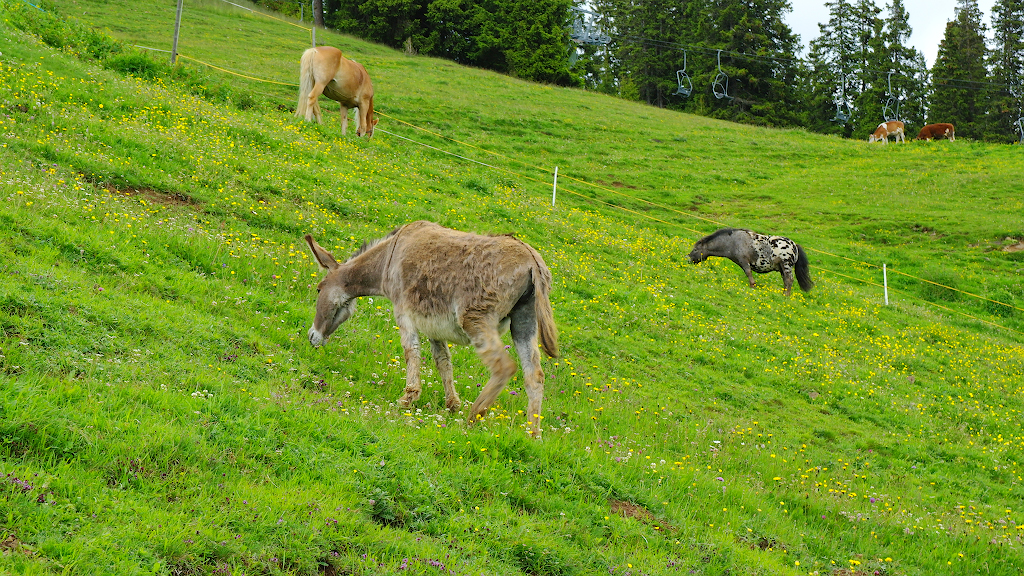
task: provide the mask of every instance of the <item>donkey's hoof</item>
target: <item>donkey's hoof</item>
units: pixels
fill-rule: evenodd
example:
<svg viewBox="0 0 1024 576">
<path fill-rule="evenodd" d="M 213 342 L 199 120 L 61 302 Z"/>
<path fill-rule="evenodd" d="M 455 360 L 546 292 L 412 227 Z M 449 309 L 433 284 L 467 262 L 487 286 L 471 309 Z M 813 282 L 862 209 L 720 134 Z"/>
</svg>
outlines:
<svg viewBox="0 0 1024 576">
<path fill-rule="evenodd" d="M 421 394 L 417 391 L 415 392 L 406 392 L 403 396 L 398 399 L 398 403 L 404 407 L 408 407 L 418 400 Z"/>
<path fill-rule="evenodd" d="M 458 412 L 462 404 L 460 399 L 457 395 L 453 398 L 446 399 L 446 406 L 449 411 L 453 413 Z"/>
</svg>

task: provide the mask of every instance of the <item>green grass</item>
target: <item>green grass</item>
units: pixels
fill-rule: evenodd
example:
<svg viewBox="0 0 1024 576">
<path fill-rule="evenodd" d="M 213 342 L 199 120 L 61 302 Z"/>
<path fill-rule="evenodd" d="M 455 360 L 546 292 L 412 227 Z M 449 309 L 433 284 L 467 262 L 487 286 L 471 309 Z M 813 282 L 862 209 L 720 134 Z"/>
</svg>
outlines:
<svg viewBox="0 0 1024 576">
<path fill-rule="evenodd" d="M 178 70 L 141 57 L 126 45 L 169 46 L 174 4 L 59 0 L 43 7 L 75 18 L 54 20 L 15 0 L 0 2 L 0 571 L 29 574 L 608 574 L 856 574 L 1020 573 L 1023 565 L 1020 498 L 1024 307 L 1020 254 L 1001 251 L 1007 238 L 1024 239 L 1018 148 L 963 141 L 876 146 L 792 130 L 768 130 L 668 112 L 587 92 L 542 86 L 318 32 L 321 43 L 337 44 L 371 71 L 382 116 L 373 140 L 341 137 L 336 112 L 323 127 L 294 120 L 295 88 L 240 78 L 185 62 Z M 472 427 L 445 411 L 440 382 L 426 369 L 424 398 L 410 411 L 393 405 L 404 385 L 402 354 L 388 301 L 368 299 L 323 350 L 306 343 L 319 273 L 300 240 L 307 231 L 340 256 L 402 223 L 422 217 L 464 230 L 516 234 L 541 251 L 556 280 L 552 296 L 564 357 L 546 361 L 545 440 L 526 438 L 522 382 L 515 379 L 485 422 Z M 212 3 L 186 4 L 182 54 L 257 77 L 291 83 L 307 38 L 296 27 Z M 785 298 L 778 275 L 761 276 L 753 290 L 731 262 L 684 263 L 692 242 L 721 223 L 788 235 L 809 249 L 816 288 Z M 453 356 L 461 397 L 470 401 L 487 374 L 470 349 L 456 347 Z M 492 165 L 496 170 L 399 139 L 400 135 Z M 882 304 L 880 264 L 888 264 L 892 305 Z M 551 171 L 561 174 L 557 207 L 550 207 Z M 14 26 L 51 31 L 47 45 Z"/>
</svg>

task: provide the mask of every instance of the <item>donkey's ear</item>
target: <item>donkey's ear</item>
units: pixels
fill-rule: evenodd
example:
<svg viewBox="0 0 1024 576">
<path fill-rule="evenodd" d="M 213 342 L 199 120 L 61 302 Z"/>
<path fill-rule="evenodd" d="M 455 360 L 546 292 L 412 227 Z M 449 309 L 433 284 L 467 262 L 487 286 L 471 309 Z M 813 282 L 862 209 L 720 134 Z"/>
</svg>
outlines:
<svg viewBox="0 0 1024 576">
<path fill-rule="evenodd" d="M 304 238 L 309 246 L 316 260 L 323 269 L 334 269 L 339 265 L 333 255 L 318 244 L 310 234 L 306 234 Z"/>
</svg>

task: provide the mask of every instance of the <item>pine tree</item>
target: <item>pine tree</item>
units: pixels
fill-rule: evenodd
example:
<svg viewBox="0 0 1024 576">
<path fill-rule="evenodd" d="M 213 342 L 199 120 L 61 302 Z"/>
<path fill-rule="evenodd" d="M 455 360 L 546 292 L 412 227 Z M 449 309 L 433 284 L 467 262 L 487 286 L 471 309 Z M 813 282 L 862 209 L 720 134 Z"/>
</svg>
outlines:
<svg viewBox="0 0 1024 576">
<path fill-rule="evenodd" d="M 613 56 L 612 65 L 615 79 L 611 83 L 621 97 L 639 100 L 655 106 L 663 107 L 675 101 L 671 94 L 676 88 L 676 70 L 682 67 L 684 46 L 694 41 L 691 7 L 704 1 L 654 0 L 598 0 L 593 6 L 602 15 L 601 23 L 604 28 L 615 32 L 607 49 Z M 692 52 L 687 60 L 688 68 L 693 69 L 695 63 Z"/>
<path fill-rule="evenodd" d="M 1016 125 L 1017 120 L 1024 115 L 1022 108 L 1022 98 L 1024 98 L 1024 0 L 997 0 L 992 10 L 993 46 L 989 62 L 991 70 L 990 79 L 995 88 L 989 92 L 988 111 L 984 137 L 993 140 L 1006 142 L 1015 141 L 1020 137 Z"/>
<path fill-rule="evenodd" d="M 833 0 L 825 4 L 830 13 L 829 22 L 819 25 L 819 36 L 809 43 L 809 69 L 805 83 L 810 93 L 806 101 L 809 108 L 806 126 L 813 131 L 850 136 L 852 129 L 851 119 L 843 116 L 853 114 L 852 103 L 858 93 L 853 74 L 857 67 L 858 37 L 854 25 L 857 21 L 853 5 L 846 0 Z"/>
<path fill-rule="evenodd" d="M 485 3 L 502 16 L 495 19 L 502 31 L 501 37 L 508 73 L 525 79 L 562 85 L 580 85 L 580 81 L 572 76 L 569 64 L 570 46 L 569 31 L 569 14 L 573 0 L 533 0 L 526 2 L 515 0 L 491 0 Z"/>
<path fill-rule="evenodd" d="M 903 5 L 903 0 L 893 0 L 888 7 L 888 15 L 884 22 L 879 52 L 873 60 L 881 70 L 892 71 L 891 75 L 887 74 L 884 97 L 886 102 L 882 112 L 886 119 L 897 119 L 905 123 L 909 133 L 912 126 L 919 128 L 924 124 L 925 115 L 924 104 L 927 86 L 926 81 L 927 67 L 922 53 L 909 45 L 909 40 L 912 30 L 908 23 L 909 15 Z"/>
<path fill-rule="evenodd" d="M 703 93 L 712 116 L 738 121 L 779 126 L 800 124 L 802 114 L 798 88 L 799 67 L 795 57 L 798 38 L 784 21 L 784 14 L 792 10 L 789 0 L 710 0 L 708 15 L 702 31 L 703 43 L 709 47 L 722 50 L 722 70 L 729 78 L 727 98 L 718 98 L 713 94 Z"/>
<path fill-rule="evenodd" d="M 857 24 L 855 28 L 857 35 L 857 65 L 855 109 L 856 113 L 853 124 L 853 138 L 866 138 L 884 119 L 884 105 L 888 98 L 887 94 L 891 68 L 884 55 L 886 51 L 883 33 L 886 22 L 880 17 L 881 9 L 871 0 L 859 0 L 853 9 Z"/>
<path fill-rule="evenodd" d="M 569 11 L 574 0 L 533 0 L 526 2 L 515 0 L 328 0 L 328 6 L 337 8 L 328 19 L 328 23 L 337 29 L 397 48 L 449 59 L 464 64 L 483 67 L 527 79 L 564 85 L 580 85 L 579 79 L 572 74 L 570 67 Z"/>
<path fill-rule="evenodd" d="M 954 19 L 947 23 L 944 37 L 940 44 L 936 61 L 932 68 L 932 92 L 928 117 L 929 123 L 946 122 L 954 124 L 958 136 L 980 138 L 983 134 L 985 99 L 985 90 L 990 86 L 987 82 L 985 34 L 986 28 L 982 22 L 982 14 L 976 0 L 959 0 Z"/>
<path fill-rule="evenodd" d="M 922 53 L 907 46 L 911 30 L 903 0 L 891 0 L 884 20 L 873 0 L 857 0 L 855 5 L 843 0 L 834 0 L 828 5 L 831 16 L 828 24 L 819 25 L 822 35 L 811 43 L 810 59 L 816 75 L 811 81 L 816 88 L 811 100 L 816 119 L 811 120 L 820 131 L 864 138 L 886 119 L 899 119 L 910 125 L 920 125 L 923 121 L 923 102 L 926 86 L 925 78 L 927 71 Z M 851 117 L 845 125 L 829 127 L 820 120 L 830 101 L 834 115 L 838 101 L 840 111 L 845 111 L 841 101 L 844 96 L 852 103 Z"/>
</svg>

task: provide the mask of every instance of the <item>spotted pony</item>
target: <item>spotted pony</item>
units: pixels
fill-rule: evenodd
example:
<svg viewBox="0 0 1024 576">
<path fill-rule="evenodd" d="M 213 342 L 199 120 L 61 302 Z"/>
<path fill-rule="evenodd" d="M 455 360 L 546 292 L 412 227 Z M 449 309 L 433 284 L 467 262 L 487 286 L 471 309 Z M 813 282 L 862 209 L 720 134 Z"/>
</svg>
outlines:
<svg viewBox="0 0 1024 576">
<path fill-rule="evenodd" d="M 709 257 L 723 257 L 733 261 L 743 269 L 751 287 L 756 286 L 751 272 L 764 273 L 779 271 L 782 276 L 786 295 L 790 295 L 794 277 L 794 272 L 800 288 L 808 293 L 813 286 L 809 273 L 809 265 L 805 251 L 797 244 L 788 238 L 780 236 L 769 236 L 745 229 L 723 228 L 697 241 L 689 255 L 690 261 L 695 264 L 702 262 Z"/>
</svg>

